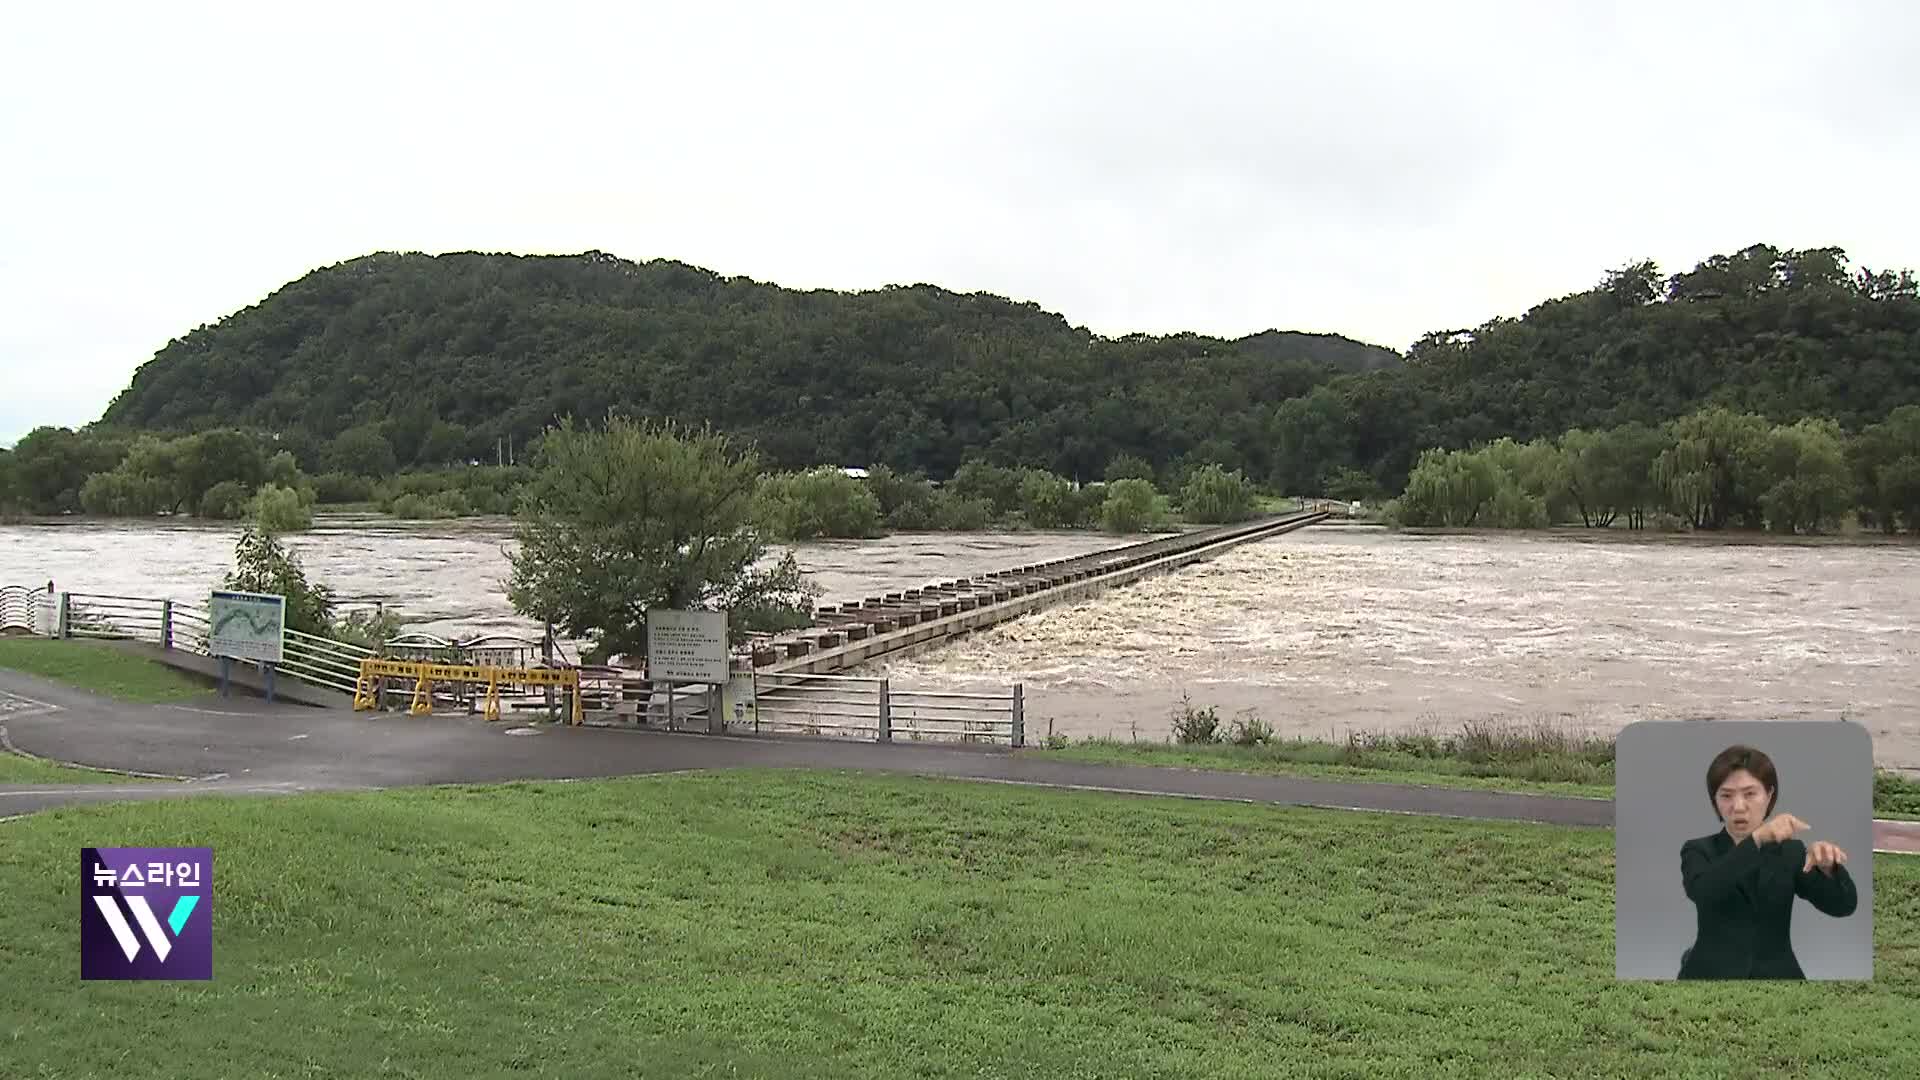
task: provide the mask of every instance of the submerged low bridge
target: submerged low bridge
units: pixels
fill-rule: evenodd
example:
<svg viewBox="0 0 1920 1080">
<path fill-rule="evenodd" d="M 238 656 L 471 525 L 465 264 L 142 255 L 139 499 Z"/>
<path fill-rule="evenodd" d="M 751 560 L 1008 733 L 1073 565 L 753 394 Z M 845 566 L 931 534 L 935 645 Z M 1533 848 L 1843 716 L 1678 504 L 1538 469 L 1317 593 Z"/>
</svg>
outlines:
<svg viewBox="0 0 1920 1080">
<path fill-rule="evenodd" d="M 1315 523 L 1329 516 L 1322 510 L 1180 533 L 1075 557 L 1022 566 L 974 578 L 964 578 L 816 609 L 813 626 L 774 637 L 753 649 L 753 668 L 764 673 L 826 674 L 844 671 L 880 658 L 899 658 L 934 648 L 952 639 L 1059 603 L 1076 601 L 1102 590 L 1204 560 L 1237 546 L 1274 537 Z"/>
</svg>

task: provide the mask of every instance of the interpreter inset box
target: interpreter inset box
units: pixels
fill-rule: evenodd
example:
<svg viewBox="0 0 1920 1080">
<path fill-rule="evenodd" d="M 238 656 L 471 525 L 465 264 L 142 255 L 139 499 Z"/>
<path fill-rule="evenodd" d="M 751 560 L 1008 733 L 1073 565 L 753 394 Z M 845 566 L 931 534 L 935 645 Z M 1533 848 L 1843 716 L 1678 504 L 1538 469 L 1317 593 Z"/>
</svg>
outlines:
<svg viewBox="0 0 1920 1080">
<path fill-rule="evenodd" d="M 1790 979 L 1863 980 L 1872 978 L 1873 761 L 1870 734 L 1857 723 L 1828 721 L 1645 721 L 1626 727 L 1616 743 L 1615 830 L 1616 856 L 1616 977 L 1623 979 Z"/>
</svg>

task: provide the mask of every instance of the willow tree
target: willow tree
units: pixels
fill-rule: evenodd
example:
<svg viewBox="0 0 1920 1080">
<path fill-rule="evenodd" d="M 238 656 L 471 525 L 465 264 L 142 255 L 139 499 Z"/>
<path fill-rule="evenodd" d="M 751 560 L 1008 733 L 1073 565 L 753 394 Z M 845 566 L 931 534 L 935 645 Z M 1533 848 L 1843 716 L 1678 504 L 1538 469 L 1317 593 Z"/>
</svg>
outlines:
<svg viewBox="0 0 1920 1080">
<path fill-rule="evenodd" d="M 648 609 L 729 610 L 729 629 L 736 643 L 752 630 L 777 630 L 805 624 L 819 590 L 805 579 L 790 552 L 774 562 L 762 533 L 755 525 L 754 497 L 760 479 L 757 454 L 737 449 L 710 428 L 684 432 L 672 425 L 614 417 L 598 430 L 576 427 L 570 419 L 547 431 L 532 479 L 521 492 L 507 595 L 518 612 L 556 625 L 565 635 L 594 643 L 584 659 L 597 663 L 617 654 L 644 654 Z"/>
</svg>

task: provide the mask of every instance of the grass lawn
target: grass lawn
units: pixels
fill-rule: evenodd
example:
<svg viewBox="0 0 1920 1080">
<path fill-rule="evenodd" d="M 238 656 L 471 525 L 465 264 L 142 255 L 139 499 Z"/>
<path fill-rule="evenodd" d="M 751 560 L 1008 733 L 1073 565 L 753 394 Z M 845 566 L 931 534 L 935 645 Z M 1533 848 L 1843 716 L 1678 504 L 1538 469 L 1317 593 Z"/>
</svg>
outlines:
<svg viewBox="0 0 1920 1080">
<path fill-rule="evenodd" d="M 582 1077 L 1387 1077 L 1920 1076 L 1911 1024 L 1920 971 L 1920 858 L 1876 858 L 1874 984 L 1621 984 L 1614 982 L 1611 832 L 1141 798 L 833 773 L 734 772 L 591 782 L 262 798 L 205 798 L 55 811 L 0 826 L 0 1047 L 9 1077 Z M 191 845 L 215 848 L 215 980 L 199 984 L 82 983 L 77 977 L 75 850 L 85 845 Z"/>
<path fill-rule="evenodd" d="M 202 697 L 210 692 L 206 684 L 172 668 L 122 651 L 107 642 L 18 637 L 0 638 L 0 667 L 60 682 L 122 700 L 143 703 L 174 703 Z"/>
<path fill-rule="evenodd" d="M 142 778 L 46 761 L 21 754 L 0 751 L 0 783 L 35 784 L 85 784 L 92 783 L 121 784 L 149 782 Z"/>
</svg>

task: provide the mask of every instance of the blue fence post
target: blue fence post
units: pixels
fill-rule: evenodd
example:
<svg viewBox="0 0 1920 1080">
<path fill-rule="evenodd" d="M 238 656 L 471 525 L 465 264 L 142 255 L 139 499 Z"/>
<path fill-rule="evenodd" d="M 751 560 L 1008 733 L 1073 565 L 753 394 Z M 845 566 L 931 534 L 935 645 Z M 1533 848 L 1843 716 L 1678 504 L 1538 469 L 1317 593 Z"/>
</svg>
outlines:
<svg viewBox="0 0 1920 1080">
<path fill-rule="evenodd" d="M 171 649 L 173 640 L 172 602 L 170 599 L 162 599 L 161 604 L 160 642 L 162 649 Z"/>
</svg>

